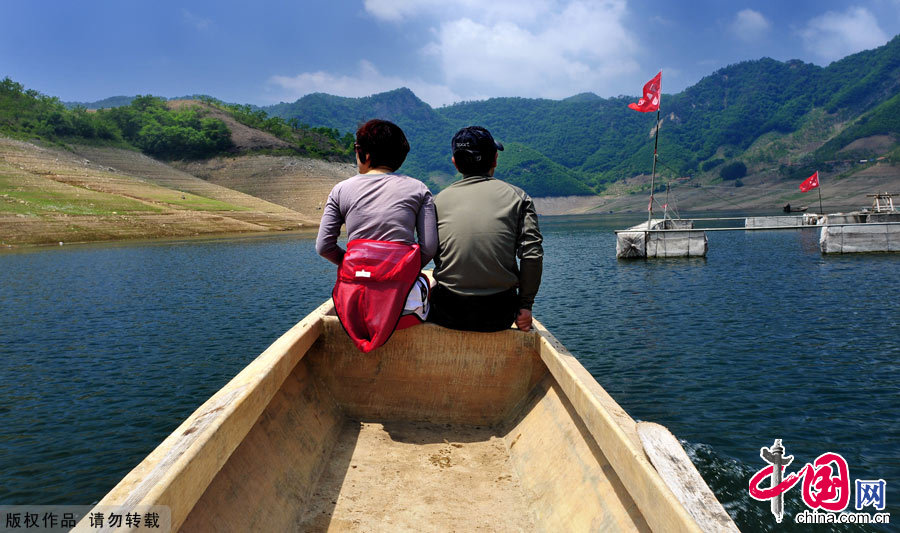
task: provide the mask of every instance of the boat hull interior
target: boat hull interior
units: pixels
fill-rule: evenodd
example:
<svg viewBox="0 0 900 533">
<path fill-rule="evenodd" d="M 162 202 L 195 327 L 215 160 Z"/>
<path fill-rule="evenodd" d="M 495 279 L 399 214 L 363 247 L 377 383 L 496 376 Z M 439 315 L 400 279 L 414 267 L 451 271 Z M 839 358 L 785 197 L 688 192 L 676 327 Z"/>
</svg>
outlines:
<svg viewBox="0 0 900 533">
<path fill-rule="evenodd" d="M 325 316 L 320 335 L 290 373 L 246 435 L 203 492 L 181 526 L 186 531 L 206 530 L 212 524 L 228 524 L 228 530 L 309 531 L 381 530 L 536 531 L 563 528 L 567 530 L 650 530 L 615 472 L 539 355 L 538 336 L 512 330 L 475 336 L 427 324 L 395 333 L 386 345 L 368 354 L 357 352 L 334 316 Z"/>
<path fill-rule="evenodd" d="M 365 355 L 357 350 L 344 332 L 329 300 L 290 329 L 194 412 L 94 507 L 97 511 L 123 513 L 151 508 L 161 510 L 168 528 L 185 531 L 683 531 L 737 531 L 676 440 L 664 427 L 644 422 L 636 424 L 591 375 L 537 320 L 531 333 L 513 329 L 492 333 L 459 332 L 427 323 L 396 332 L 385 345 Z M 645 452 L 649 429 L 654 436 L 653 455 L 664 463 L 665 480 Z M 92 531 L 86 516 L 75 530 Z"/>
</svg>

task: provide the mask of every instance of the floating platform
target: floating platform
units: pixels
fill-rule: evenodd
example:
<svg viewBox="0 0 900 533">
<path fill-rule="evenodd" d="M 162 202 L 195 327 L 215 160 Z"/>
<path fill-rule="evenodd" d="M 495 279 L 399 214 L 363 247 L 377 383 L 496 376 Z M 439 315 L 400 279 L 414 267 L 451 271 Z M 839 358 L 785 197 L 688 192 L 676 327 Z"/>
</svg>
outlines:
<svg viewBox="0 0 900 533">
<path fill-rule="evenodd" d="M 820 247 L 823 254 L 837 254 L 871 252 L 900 252 L 900 219 L 896 222 L 883 222 L 875 220 L 862 223 L 847 223 L 832 224 L 827 222 L 821 229 L 820 236 Z M 828 215 L 827 219 L 831 219 L 832 215 Z M 845 219 L 842 215 L 839 219 Z"/>
<path fill-rule="evenodd" d="M 843 213 L 837 213 L 825 215 L 825 224 L 862 224 L 873 223 L 900 222 L 900 212 L 876 213 L 869 213 L 862 211 L 857 212 Z"/>
<path fill-rule="evenodd" d="M 653 219 L 624 230 L 616 230 L 616 258 L 697 257 L 706 256 L 708 250 L 707 231 L 793 230 L 820 229 L 820 249 L 824 254 L 871 252 L 900 252 L 900 211 L 896 211 L 891 203 L 887 209 L 876 203 L 876 208 L 845 213 L 823 214 L 807 213 L 800 216 L 784 215 L 753 217 L 729 217 L 686 219 Z M 727 221 L 744 220 L 744 227 L 705 227 L 701 229 L 694 229 L 695 222 Z M 878 195 L 889 199 L 890 195 Z"/>
<path fill-rule="evenodd" d="M 807 214 L 799 216 L 782 215 L 776 216 L 768 216 L 746 217 L 744 227 L 747 228 L 763 228 L 780 229 L 792 227 L 814 226 L 819 224 L 821 216 L 814 214 Z"/>
<path fill-rule="evenodd" d="M 703 230 L 690 231 L 693 227 L 693 220 L 653 219 L 617 233 L 616 257 L 625 259 L 638 258 L 691 257 L 705 257 L 708 250 L 708 240 L 706 234 Z M 670 232 L 666 230 L 679 230 Z"/>
</svg>

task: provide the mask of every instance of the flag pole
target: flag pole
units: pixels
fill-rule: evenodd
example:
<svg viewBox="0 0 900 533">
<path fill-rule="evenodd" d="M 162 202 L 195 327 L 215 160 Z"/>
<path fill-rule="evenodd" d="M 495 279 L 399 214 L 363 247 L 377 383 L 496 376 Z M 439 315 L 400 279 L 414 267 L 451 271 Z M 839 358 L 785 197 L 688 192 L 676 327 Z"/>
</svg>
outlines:
<svg viewBox="0 0 900 533">
<path fill-rule="evenodd" d="M 819 198 L 820 208 L 820 214 L 824 216 L 824 210 L 822 206 L 821 191 L 821 183 L 819 180 L 819 185 L 817 188 Z"/>
<path fill-rule="evenodd" d="M 651 180 L 650 202 L 648 209 L 648 216 L 647 229 L 649 232 L 652 217 L 653 205 L 653 198 L 655 183 L 655 173 L 657 162 L 658 137 L 659 135 L 660 111 L 659 106 L 657 109 L 657 116 L 655 138 L 652 169 Z"/>
</svg>

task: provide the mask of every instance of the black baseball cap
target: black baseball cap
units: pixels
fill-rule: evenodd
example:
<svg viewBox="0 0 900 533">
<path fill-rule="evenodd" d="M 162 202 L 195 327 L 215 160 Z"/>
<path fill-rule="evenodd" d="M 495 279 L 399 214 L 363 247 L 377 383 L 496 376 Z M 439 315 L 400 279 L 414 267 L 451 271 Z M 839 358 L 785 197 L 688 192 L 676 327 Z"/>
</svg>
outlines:
<svg viewBox="0 0 900 533">
<path fill-rule="evenodd" d="M 470 126 L 460 129 L 453 137 L 451 143 L 451 149 L 454 156 L 458 153 L 463 152 L 476 156 L 485 155 L 489 155 L 504 150 L 503 145 L 495 140 L 487 129 L 479 126 Z"/>
</svg>

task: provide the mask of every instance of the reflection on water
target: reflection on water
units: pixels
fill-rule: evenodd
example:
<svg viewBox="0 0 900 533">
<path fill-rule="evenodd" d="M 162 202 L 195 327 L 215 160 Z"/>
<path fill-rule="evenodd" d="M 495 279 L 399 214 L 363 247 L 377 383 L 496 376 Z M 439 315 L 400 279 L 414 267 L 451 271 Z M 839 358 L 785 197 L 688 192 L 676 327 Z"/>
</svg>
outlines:
<svg viewBox="0 0 900 533">
<path fill-rule="evenodd" d="M 707 259 L 616 261 L 614 231 L 641 222 L 641 217 L 541 217 L 545 240 L 545 276 L 534 312 L 633 417 L 666 424 L 682 441 L 706 479 L 745 532 L 776 529 L 768 504 L 752 501 L 746 491 L 751 474 L 764 466 L 758 450 L 780 437 L 799 466 L 830 450 L 849 460 L 851 478 L 886 479 L 889 488 L 900 481 L 900 345 L 897 341 L 900 255 L 821 256 L 815 230 L 710 232 Z M 273 341 L 329 295 L 335 267 L 315 255 L 311 239 L 281 238 L 66 248 L 0 256 L 0 415 L 0 504 L 90 503 L 97 500 L 200 404 Z M 802 506 L 797 488 L 785 497 L 788 516 L 778 530 L 796 528 L 789 520 Z"/>
</svg>

